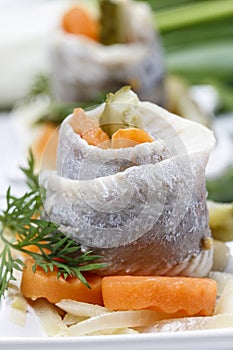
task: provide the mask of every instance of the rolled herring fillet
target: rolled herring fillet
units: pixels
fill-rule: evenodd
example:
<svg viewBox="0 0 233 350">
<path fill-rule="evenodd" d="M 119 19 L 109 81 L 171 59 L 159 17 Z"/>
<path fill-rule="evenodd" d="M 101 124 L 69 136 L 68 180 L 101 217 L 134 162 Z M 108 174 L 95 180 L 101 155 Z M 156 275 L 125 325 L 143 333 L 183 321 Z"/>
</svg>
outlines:
<svg viewBox="0 0 233 350">
<path fill-rule="evenodd" d="M 152 101 L 161 105 L 165 104 L 166 97 L 165 88 L 165 65 L 159 35 L 155 32 L 153 14 L 148 3 L 125 0 L 126 10 L 126 14 L 127 42 L 110 45 L 104 45 L 100 43 L 82 35 L 75 35 L 62 32 L 58 32 L 50 48 L 51 72 L 51 82 L 53 93 L 59 101 L 67 103 L 79 101 L 94 101 L 100 99 L 100 91 L 118 90 L 123 85 L 131 85 L 142 100 Z"/>
<path fill-rule="evenodd" d="M 90 145 L 78 134 L 73 130 L 72 123 L 73 115 L 68 116 L 61 125 L 57 161 L 57 171 L 45 171 L 41 173 L 40 181 L 46 192 L 44 204 L 45 211 L 50 220 L 58 224 L 61 230 L 82 245 L 83 250 L 88 249 L 101 256 L 101 261 L 107 263 L 106 267 L 95 272 L 104 275 L 122 274 L 139 275 L 178 275 L 200 277 L 208 273 L 212 265 L 213 254 L 206 202 L 205 169 L 210 152 L 216 142 L 212 132 L 201 125 L 174 115 L 152 103 L 136 101 L 129 106 L 135 115 L 142 120 L 143 128 L 154 138 L 153 142 L 142 143 L 132 147 L 116 149 L 104 149 Z M 105 103 L 85 113 L 96 121 L 100 118 L 105 107 Z"/>
</svg>

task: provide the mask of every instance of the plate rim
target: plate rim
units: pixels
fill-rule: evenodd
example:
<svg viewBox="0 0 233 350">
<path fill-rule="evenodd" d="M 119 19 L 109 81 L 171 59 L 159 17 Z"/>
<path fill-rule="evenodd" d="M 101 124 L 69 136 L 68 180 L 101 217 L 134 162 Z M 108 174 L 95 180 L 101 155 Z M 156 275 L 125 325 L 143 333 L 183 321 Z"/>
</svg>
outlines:
<svg viewBox="0 0 233 350">
<path fill-rule="evenodd" d="M 231 339 L 233 342 L 233 327 L 228 327 L 224 328 L 200 330 L 180 331 L 174 332 L 148 333 L 121 334 L 109 335 L 100 335 L 70 336 L 65 337 L 59 336 L 50 337 L 46 336 L 26 337 L 28 336 L 18 337 L 8 337 L 10 336 L 0 338 L 0 345 L 5 343 L 10 344 L 18 344 L 20 343 L 25 344 L 25 342 L 32 344 L 33 343 L 50 344 L 63 343 L 64 345 L 70 343 L 97 343 L 97 342 L 101 343 L 106 342 L 106 343 L 114 341 L 119 343 L 126 340 L 131 341 L 137 340 L 144 341 L 148 341 L 157 339 L 161 341 L 165 340 L 169 341 L 174 340 L 189 340 L 189 341 L 193 339 L 197 340 L 197 335 L 199 340 L 211 338 L 211 340 L 216 339 L 220 339 L 224 337 L 224 339 Z"/>
</svg>

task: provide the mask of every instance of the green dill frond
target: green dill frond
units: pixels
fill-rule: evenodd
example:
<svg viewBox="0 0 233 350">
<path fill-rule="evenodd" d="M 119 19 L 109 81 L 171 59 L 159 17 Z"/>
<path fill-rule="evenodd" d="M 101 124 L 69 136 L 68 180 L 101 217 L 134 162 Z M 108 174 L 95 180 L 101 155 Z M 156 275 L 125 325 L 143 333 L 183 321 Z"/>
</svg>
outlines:
<svg viewBox="0 0 233 350">
<path fill-rule="evenodd" d="M 38 175 L 35 170 L 35 161 L 32 153 L 30 150 L 27 167 L 20 167 L 25 175 L 29 191 L 20 197 L 15 197 L 9 187 L 6 194 L 6 208 L 0 215 L 0 298 L 4 295 L 10 281 L 15 279 L 14 272 L 16 270 L 22 271 L 25 265 L 22 257 L 22 253 L 34 259 L 33 269 L 34 273 L 39 265 L 45 272 L 52 271 L 56 269 L 58 277 L 62 276 L 65 280 L 68 276 L 74 276 L 80 279 L 89 289 L 90 287 L 82 272 L 95 270 L 103 267 L 107 265 L 96 262 L 101 258 L 90 251 L 83 253 L 81 250 L 81 245 L 76 242 L 59 230 L 59 226 L 54 223 L 41 218 L 43 207 L 41 192 Z M 29 245 L 37 247 L 37 252 L 28 249 Z"/>
</svg>

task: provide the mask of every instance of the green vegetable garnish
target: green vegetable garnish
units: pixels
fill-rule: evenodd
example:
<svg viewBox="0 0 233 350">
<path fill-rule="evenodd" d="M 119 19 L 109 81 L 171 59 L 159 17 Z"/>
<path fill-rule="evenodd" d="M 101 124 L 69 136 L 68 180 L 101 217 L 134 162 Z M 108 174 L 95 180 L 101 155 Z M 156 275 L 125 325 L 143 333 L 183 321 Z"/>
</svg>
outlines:
<svg viewBox="0 0 233 350">
<path fill-rule="evenodd" d="M 233 202 L 233 167 L 229 167 L 224 173 L 212 179 L 207 179 L 207 184 L 206 182 L 208 193 L 208 199 L 211 200 L 219 202 Z"/>
<path fill-rule="evenodd" d="M 222 203 L 210 201 L 207 201 L 208 208 L 209 214 L 209 223 L 212 234 L 214 239 L 222 241 L 232 241 L 233 239 L 233 203 Z"/>
<path fill-rule="evenodd" d="M 83 283 L 90 288 L 89 284 L 83 275 L 84 271 L 96 270 L 105 266 L 105 264 L 95 263 L 100 257 L 96 255 L 92 255 L 91 251 L 81 253 L 81 246 L 60 231 L 58 227 L 55 223 L 39 218 L 43 210 L 42 193 L 39 185 L 38 176 L 35 171 L 34 159 L 31 151 L 27 168 L 21 168 L 27 179 L 27 184 L 30 190 L 22 196 L 17 198 L 11 194 L 11 188 L 8 189 L 6 196 L 6 209 L 1 212 L 0 220 L 0 298 L 4 295 L 10 281 L 15 279 L 14 270 L 21 271 L 25 265 L 21 256 L 17 252 L 26 254 L 34 259 L 33 271 L 35 272 L 37 266 L 41 267 L 45 272 L 52 271 L 56 268 L 58 277 L 62 275 L 65 279 L 69 276 L 75 276 Z M 26 249 L 32 245 L 38 248 L 38 252 L 34 252 Z"/>
<path fill-rule="evenodd" d="M 99 123 L 101 128 L 107 133 L 110 138 L 117 130 L 130 127 L 137 128 L 143 128 L 143 124 L 142 119 L 140 112 L 133 107 L 138 104 L 139 101 L 137 95 L 133 92 L 129 86 L 125 86 L 116 92 L 115 94 L 111 93 L 107 95 L 107 97 L 104 111 L 100 117 Z"/>
<path fill-rule="evenodd" d="M 127 39 L 127 14 L 126 9 L 127 1 L 111 0 L 100 0 L 100 12 L 101 16 L 100 17 L 101 28 L 100 33 L 100 39 L 101 43 L 105 45 L 109 45 L 121 43 L 126 43 Z"/>
</svg>

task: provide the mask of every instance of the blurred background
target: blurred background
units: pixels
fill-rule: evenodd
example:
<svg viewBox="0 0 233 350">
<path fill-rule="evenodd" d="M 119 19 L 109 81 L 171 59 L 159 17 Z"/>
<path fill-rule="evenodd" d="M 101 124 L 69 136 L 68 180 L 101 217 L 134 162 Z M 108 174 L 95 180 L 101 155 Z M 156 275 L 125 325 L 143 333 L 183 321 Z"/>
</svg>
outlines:
<svg viewBox="0 0 233 350">
<path fill-rule="evenodd" d="M 0 154 L 2 191 L 10 179 L 14 182 L 18 175 L 17 166 L 24 161 L 27 147 L 32 146 L 39 158 L 44 146 L 65 117 L 77 106 L 87 108 L 103 101 L 107 92 L 114 91 L 123 85 L 131 85 L 143 100 L 150 100 L 181 116 L 198 122 L 212 129 L 215 133 L 217 141 L 215 148 L 211 155 L 206 174 L 209 199 L 224 202 L 233 202 L 233 0 L 153 0 L 143 1 L 131 0 L 127 1 L 91 0 L 0 0 Z M 55 155 L 52 149 L 51 158 Z"/>
</svg>

